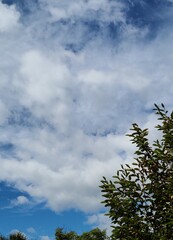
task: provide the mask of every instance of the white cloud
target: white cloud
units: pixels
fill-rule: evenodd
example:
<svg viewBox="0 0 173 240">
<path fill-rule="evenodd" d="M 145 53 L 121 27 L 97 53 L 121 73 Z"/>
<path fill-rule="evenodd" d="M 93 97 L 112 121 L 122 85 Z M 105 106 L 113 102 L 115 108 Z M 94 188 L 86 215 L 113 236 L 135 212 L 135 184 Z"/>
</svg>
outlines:
<svg viewBox="0 0 173 240">
<path fill-rule="evenodd" d="M 114 160 L 115 151 L 122 151 L 122 143 L 125 150 L 125 143 L 129 150 L 128 143 L 122 138 L 122 142 L 119 142 L 119 138 L 110 135 L 106 138 L 99 138 L 87 136 L 81 133 L 73 136 L 69 139 L 64 140 L 62 143 L 57 139 L 56 146 L 54 145 L 49 148 L 49 132 L 46 139 L 37 132 L 36 135 L 41 137 L 37 141 L 29 144 L 31 136 L 27 136 L 27 142 L 24 142 L 24 138 L 22 137 L 18 144 L 25 150 L 26 154 L 21 156 L 24 161 L 8 160 L 3 160 L 2 163 L 3 174 L 1 175 L 1 179 L 7 179 L 10 181 L 15 181 L 18 188 L 27 192 L 37 199 L 48 200 L 47 206 L 57 211 L 68 208 L 78 208 L 84 211 L 88 211 L 98 209 L 100 200 L 100 191 L 98 187 L 101 179 L 103 175 L 112 175 L 117 167 L 119 163 Z M 33 154 L 33 161 L 26 156 L 31 154 Z M 108 149 L 103 149 L 106 143 Z M 117 160 L 122 160 L 117 154 Z M 32 148 L 32 152 L 30 154 L 30 148 Z M 81 144 L 85 142 L 85 145 Z M 53 151 L 51 152 L 51 147 Z"/>
<path fill-rule="evenodd" d="M 51 239 L 47 236 L 42 236 L 41 235 L 40 240 L 49 240 Z"/>
<path fill-rule="evenodd" d="M 107 215 L 106 217 L 104 213 L 98 213 L 100 214 L 96 214 L 90 215 L 88 217 L 87 224 L 92 225 L 94 229 L 95 228 L 97 227 L 102 230 L 106 230 L 107 235 L 110 236 L 112 231 L 111 225 L 111 221 Z"/>
<path fill-rule="evenodd" d="M 20 233 L 22 232 L 17 229 L 12 229 L 9 234 L 15 234 L 20 232 Z"/>
<path fill-rule="evenodd" d="M 15 29 L 13 28 L 17 27 L 20 15 L 18 11 L 17 11 L 13 5 L 11 6 L 6 5 L 1 2 L 0 3 L 0 33 L 9 32 L 9 31 Z"/>
<path fill-rule="evenodd" d="M 122 4 L 118 1 L 109 2 L 109 3 L 105 0 L 91 0 L 87 1 L 83 0 L 74 0 L 70 2 L 66 0 L 62 2 L 42 0 L 40 1 L 45 10 L 45 6 L 51 14 L 52 16 L 52 21 L 56 21 L 62 19 L 74 18 L 78 18 L 80 17 L 89 19 L 95 18 L 93 12 L 95 12 L 96 14 L 97 18 L 99 17 L 97 13 L 96 13 L 98 11 L 102 11 L 101 20 L 102 21 L 109 21 L 111 20 L 115 22 L 122 21 L 124 21 L 124 18 L 122 10 L 124 6 L 123 4 Z"/>
<path fill-rule="evenodd" d="M 19 196 L 14 200 L 12 200 L 12 205 L 15 206 L 24 205 L 29 203 L 29 201 L 27 197 L 23 196 Z"/>
<path fill-rule="evenodd" d="M 37 104 L 45 104 L 50 102 L 56 95 L 56 99 L 60 93 L 61 95 L 61 88 L 63 92 L 63 87 L 68 87 L 69 71 L 66 65 L 59 61 L 52 61 L 55 59 L 49 60 L 49 56 L 44 56 L 44 54 L 38 51 L 32 50 L 26 53 L 25 53 L 21 60 L 22 65 L 20 70 L 22 77 L 21 83 L 21 87 L 25 92 L 23 93 L 26 98 L 31 100 Z"/>
<path fill-rule="evenodd" d="M 33 227 L 29 227 L 27 230 L 28 233 L 31 234 L 35 234 L 36 232 L 36 231 Z"/>
</svg>

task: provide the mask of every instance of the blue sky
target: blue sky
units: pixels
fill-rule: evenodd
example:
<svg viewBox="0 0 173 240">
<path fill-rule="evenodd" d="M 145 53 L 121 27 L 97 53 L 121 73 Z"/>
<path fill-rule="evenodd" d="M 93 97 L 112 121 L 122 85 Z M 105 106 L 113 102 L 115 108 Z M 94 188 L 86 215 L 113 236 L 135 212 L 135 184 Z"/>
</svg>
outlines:
<svg viewBox="0 0 173 240">
<path fill-rule="evenodd" d="M 137 122 L 143 127 L 151 128 L 150 141 L 157 137 L 157 133 L 153 130 L 156 120 L 152 113 L 154 103 L 164 103 L 169 110 L 173 109 L 172 99 L 173 87 L 173 55 L 172 51 L 173 0 L 40 0 L 0 0 L 0 135 L 0 232 L 6 235 L 15 230 L 21 230 L 31 239 L 49 240 L 53 238 L 56 227 L 63 227 L 67 230 L 73 230 L 78 232 L 87 231 L 94 227 L 107 228 L 110 233 L 110 222 L 104 215 L 105 208 L 99 203 L 102 199 L 99 186 L 102 176 L 111 177 L 122 163 L 132 162 L 134 149 L 126 135 L 132 123 Z"/>
</svg>

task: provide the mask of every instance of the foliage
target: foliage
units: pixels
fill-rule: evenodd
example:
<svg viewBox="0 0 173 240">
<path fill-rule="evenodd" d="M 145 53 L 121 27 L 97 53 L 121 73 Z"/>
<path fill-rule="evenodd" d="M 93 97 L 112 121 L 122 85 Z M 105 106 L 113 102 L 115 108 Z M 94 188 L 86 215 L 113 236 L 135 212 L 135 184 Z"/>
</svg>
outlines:
<svg viewBox="0 0 173 240">
<path fill-rule="evenodd" d="M 62 229 L 64 228 L 57 228 L 55 234 L 56 240 L 76 240 L 78 239 L 78 235 L 73 231 L 66 232 Z"/>
<path fill-rule="evenodd" d="M 22 233 L 21 232 L 18 232 L 10 234 L 9 239 L 10 240 L 27 240 L 26 236 Z"/>
<path fill-rule="evenodd" d="M 107 234 L 106 236 L 106 232 L 105 230 L 101 230 L 98 228 L 96 228 L 88 232 L 81 233 L 83 234 L 82 235 L 78 235 L 77 233 L 73 231 L 66 232 L 62 229 L 64 228 L 57 228 L 55 234 L 56 240 L 104 240 L 108 239 Z"/>
<path fill-rule="evenodd" d="M 26 236 L 22 233 L 20 232 L 15 232 L 17 233 L 13 233 L 8 236 L 10 237 L 6 237 L 2 235 L 0 235 L 0 240 L 27 240 Z"/>
<path fill-rule="evenodd" d="M 131 240 L 147 239 L 150 240 L 169 240 L 173 239 L 173 111 L 169 116 L 163 104 L 160 107 L 156 105 L 154 110 L 157 115 L 160 122 L 156 127 L 158 131 L 162 133 L 162 139 L 154 141 L 151 147 L 148 140 L 148 129 L 141 129 L 136 123 L 132 125 L 132 133 L 128 135 L 131 139 L 132 143 L 136 145 L 137 149 L 135 153 L 136 157 L 132 166 L 127 165 L 121 165 L 121 169 L 117 172 L 112 181 L 108 181 L 104 176 L 101 187 L 103 195 L 105 199 L 103 202 L 109 210 L 107 215 L 111 218 L 113 226 L 112 239 Z"/>
<path fill-rule="evenodd" d="M 96 228 L 88 232 L 84 232 L 79 238 L 81 240 L 104 240 L 108 239 L 107 234 L 106 236 L 106 232 L 105 230 L 101 230 L 98 228 Z"/>
</svg>

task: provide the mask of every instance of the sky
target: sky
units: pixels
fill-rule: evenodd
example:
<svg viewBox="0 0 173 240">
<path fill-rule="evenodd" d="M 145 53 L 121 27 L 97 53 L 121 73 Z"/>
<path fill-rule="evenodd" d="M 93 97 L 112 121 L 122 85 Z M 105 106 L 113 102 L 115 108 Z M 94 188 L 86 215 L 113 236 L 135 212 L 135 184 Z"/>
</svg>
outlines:
<svg viewBox="0 0 173 240">
<path fill-rule="evenodd" d="M 102 176 L 109 178 L 115 174 L 122 164 L 133 161 L 134 147 L 126 136 L 132 124 L 136 121 L 142 128 L 147 126 L 150 130 L 150 141 L 158 136 L 153 127 L 157 122 L 152 110 L 155 103 L 163 103 L 170 112 L 173 108 L 172 98 L 173 90 L 173 52 L 172 48 L 173 38 L 173 0 L 167 0 L 28 0 L 0 0 L 0 167 L 0 232 L 5 235 L 17 230 L 24 232 L 31 239 L 49 240 L 54 239 L 55 228 L 60 227 L 80 233 L 96 227 L 110 231 L 110 220 L 104 216 L 106 210 L 101 202 L 101 191 L 99 187 Z"/>
</svg>

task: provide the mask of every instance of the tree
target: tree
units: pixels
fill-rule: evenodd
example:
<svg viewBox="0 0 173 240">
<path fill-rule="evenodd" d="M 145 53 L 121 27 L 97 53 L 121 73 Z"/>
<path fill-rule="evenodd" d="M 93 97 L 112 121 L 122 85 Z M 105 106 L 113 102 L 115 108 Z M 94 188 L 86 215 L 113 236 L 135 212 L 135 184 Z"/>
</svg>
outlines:
<svg viewBox="0 0 173 240">
<path fill-rule="evenodd" d="M 104 199 L 103 203 L 108 209 L 107 215 L 111 218 L 113 226 L 112 235 L 111 239 L 132 240 L 146 239 L 151 240 L 173 240 L 173 112 L 169 115 L 162 103 L 161 106 L 155 105 L 154 111 L 157 115 L 160 122 L 156 127 L 158 131 L 162 133 L 162 137 L 161 140 L 156 139 L 150 147 L 148 139 L 148 129 L 141 129 L 135 122 L 132 126 L 132 133 L 128 135 L 131 139 L 132 143 L 136 145 L 137 149 L 135 152 L 135 159 L 132 165 L 121 165 L 121 169 L 117 171 L 116 175 L 109 182 L 104 176 L 103 178 L 101 187 Z"/>
<path fill-rule="evenodd" d="M 26 236 L 22 233 L 20 232 L 14 232 L 16 233 L 12 233 L 7 237 L 6 237 L 2 235 L 0 235 L 0 240 L 27 240 Z"/>
<path fill-rule="evenodd" d="M 56 240 L 77 240 L 78 238 L 78 237 L 77 233 L 73 231 L 65 232 L 63 228 L 57 228 L 55 234 Z"/>
<path fill-rule="evenodd" d="M 79 240 L 104 240 L 108 239 L 107 234 L 106 236 L 106 232 L 105 230 L 101 230 L 98 228 L 96 228 L 88 232 L 84 232 L 80 237 Z"/>
<path fill-rule="evenodd" d="M 9 240 L 27 240 L 26 236 L 22 233 L 20 232 L 15 232 L 17 233 L 13 233 L 9 235 Z"/>
<path fill-rule="evenodd" d="M 101 230 L 98 228 L 92 229 L 91 231 L 82 233 L 83 234 L 79 235 L 75 232 L 73 231 L 65 232 L 63 228 L 57 228 L 55 234 L 56 240 L 107 240 L 108 238 L 106 234 L 106 232 L 105 230 Z"/>
</svg>

